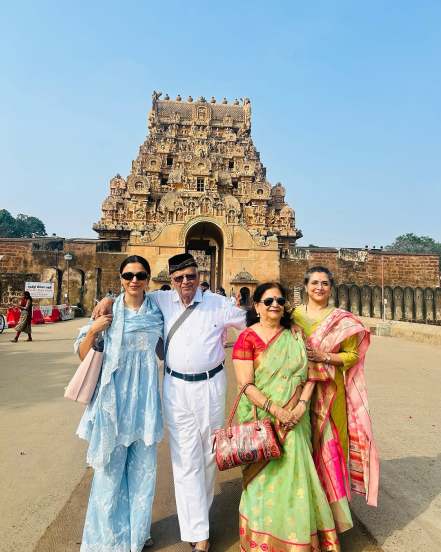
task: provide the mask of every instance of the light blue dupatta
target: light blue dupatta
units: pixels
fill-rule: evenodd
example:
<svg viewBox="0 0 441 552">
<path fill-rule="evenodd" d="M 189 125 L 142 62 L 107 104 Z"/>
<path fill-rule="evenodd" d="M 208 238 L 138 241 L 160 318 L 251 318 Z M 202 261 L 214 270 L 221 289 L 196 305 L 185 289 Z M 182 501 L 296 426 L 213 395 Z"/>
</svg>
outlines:
<svg viewBox="0 0 441 552">
<path fill-rule="evenodd" d="M 78 436 L 89 441 L 89 447 L 87 455 L 87 462 L 95 468 L 103 467 L 108 463 L 111 453 L 118 444 L 118 414 L 114 373 L 122 367 L 122 345 L 124 332 L 147 331 L 147 363 L 156 369 L 156 359 L 155 348 L 158 340 L 163 334 L 163 318 L 159 308 L 147 294 L 136 316 L 125 319 L 124 294 L 120 294 L 113 304 L 113 320 L 111 325 L 104 333 L 104 347 L 102 371 L 95 395 L 85 411 L 77 431 Z"/>
</svg>

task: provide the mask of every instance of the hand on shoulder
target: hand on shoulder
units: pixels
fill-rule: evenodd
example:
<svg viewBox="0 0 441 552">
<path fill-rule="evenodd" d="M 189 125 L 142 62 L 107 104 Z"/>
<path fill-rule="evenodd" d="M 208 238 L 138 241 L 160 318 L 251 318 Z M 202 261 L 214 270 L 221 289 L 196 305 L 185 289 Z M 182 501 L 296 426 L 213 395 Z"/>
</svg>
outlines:
<svg viewBox="0 0 441 552">
<path fill-rule="evenodd" d="M 101 316 L 111 314 L 113 305 L 114 299 L 109 297 L 104 297 L 104 298 L 100 300 L 98 304 L 94 307 L 92 314 L 92 319 L 96 319 Z"/>
</svg>

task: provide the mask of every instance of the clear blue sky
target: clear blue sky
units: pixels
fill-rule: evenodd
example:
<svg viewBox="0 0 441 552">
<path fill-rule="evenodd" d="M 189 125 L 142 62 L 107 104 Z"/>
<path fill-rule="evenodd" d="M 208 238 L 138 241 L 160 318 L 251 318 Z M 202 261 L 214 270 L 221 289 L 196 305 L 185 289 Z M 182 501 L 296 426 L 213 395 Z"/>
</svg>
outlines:
<svg viewBox="0 0 441 552">
<path fill-rule="evenodd" d="M 68 237 L 94 236 L 91 225 L 100 218 L 100 206 L 108 191 L 108 179 L 118 172 L 125 176 L 147 132 L 146 123 L 153 88 L 176 96 L 251 97 L 253 113 L 253 136 L 271 183 L 282 181 L 304 237 L 301 245 L 356 246 L 389 244 L 397 235 L 408 232 L 430 235 L 441 242 L 441 1 L 419 0 L 310 2 L 290 1 L 201 2 L 168 0 L 163 2 L 100 1 L 50 2 L 44 0 L 2 3 L 0 98 L 0 121 L 1 208 L 37 216 L 45 222 L 48 232 Z"/>
</svg>

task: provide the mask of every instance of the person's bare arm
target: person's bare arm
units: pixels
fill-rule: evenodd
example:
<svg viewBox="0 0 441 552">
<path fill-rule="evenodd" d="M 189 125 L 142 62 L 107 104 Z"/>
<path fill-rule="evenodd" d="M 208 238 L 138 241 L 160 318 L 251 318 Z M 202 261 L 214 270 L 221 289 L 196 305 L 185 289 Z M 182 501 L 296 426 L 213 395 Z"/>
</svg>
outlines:
<svg viewBox="0 0 441 552">
<path fill-rule="evenodd" d="M 240 360 L 234 359 L 233 363 L 239 388 L 240 390 L 246 383 L 254 383 L 254 368 L 252 360 Z M 294 411 L 290 411 L 272 402 L 269 412 L 283 424 L 287 425 L 298 422 L 293 415 Z M 246 388 L 245 393 L 249 400 L 255 405 L 260 408 L 263 408 L 268 397 L 263 393 L 253 384 Z"/>
<path fill-rule="evenodd" d="M 81 360 L 84 360 L 87 354 L 93 346 L 95 342 L 97 335 L 104 330 L 109 327 L 112 321 L 112 315 L 107 314 L 107 315 L 100 316 L 93 322 L 86 335 L 79 345 L 78 349 L 78 353 Z"/>
<path fill-rule="evenodd" d="M 106 315 L 112 313 L 112 310 L 114 299 L 109 297 L 104 297 L 104 298 L 100 300 L 98 304 L 94 307 L 92 314 L 92 319 L 96 319 L 100 316 Z"/>
</svg>

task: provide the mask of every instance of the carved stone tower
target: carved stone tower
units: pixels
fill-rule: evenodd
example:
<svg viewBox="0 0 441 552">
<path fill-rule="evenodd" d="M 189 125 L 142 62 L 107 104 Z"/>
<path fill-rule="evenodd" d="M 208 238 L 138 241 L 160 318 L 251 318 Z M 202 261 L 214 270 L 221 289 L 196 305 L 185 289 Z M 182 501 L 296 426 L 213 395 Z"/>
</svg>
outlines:
<svg viewBox="0 0 441 552">
<path fill-rule="evenodd" d="M 154 280 L 159 284 L 165 280 L 166 258 L 185 249 L 192 251 L 197 257 L 205 275 L 213 287 L 223 286 L 228 290 L 279 276 L 278 260 L 282 253 L 292 248 L 302 233 L 295 227 L 294 211 L 285 202 L 285 188 L 279 183 L 273 186 L 266 180 L 266 171 L 251 138 L 251 104 L 248 98 L 228 104 L 226 99 L 219 103 L 213 98 L 208 102 L 201 96 L 196 102 L 190 97 L 184 102 L 179 95 L 173 102 L 167 95 L 160 101 L 161 93 L 153 92 L 151 110 L 148 117 L 149 135 L 140 147 L 138 157 L 133 161 L 130 175 L 125 179 L 118 175 L 110 180 L 110 194 L 102 204 L 102 218 L 94 227 L 101 238 L 120 239 L 125 250 L 145 255 L 152 264 Z"/>
</svg>

